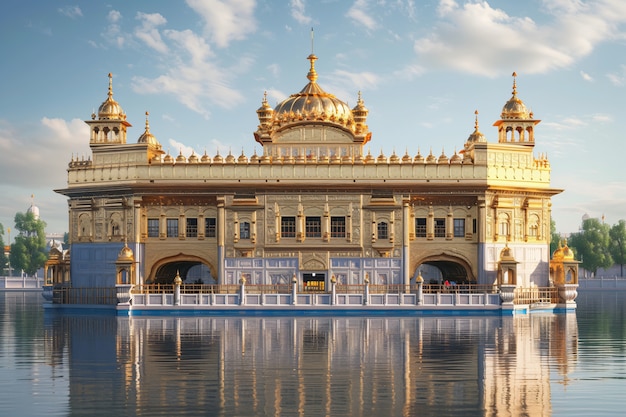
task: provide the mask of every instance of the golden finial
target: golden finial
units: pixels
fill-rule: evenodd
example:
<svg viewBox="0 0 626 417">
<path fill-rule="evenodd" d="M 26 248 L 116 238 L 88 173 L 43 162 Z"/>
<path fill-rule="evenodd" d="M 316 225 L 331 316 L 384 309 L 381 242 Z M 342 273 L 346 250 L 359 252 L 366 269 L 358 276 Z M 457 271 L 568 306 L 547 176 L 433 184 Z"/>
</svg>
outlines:
<svg viewBox="0 0 626 417">
<path fill-rule="evenodd" d="M 147 110 L 145 113 L 146 118 L 145 127 L 146 134 L 147 133 L 149 133 L 149 113 Z"/>
<path fill-rule="evenodd" d="M 108 95 L 109 99 L 112 99 L 113 94 L 112 89 L 112 73 L 108 73 L 109 83 L 108 91 Z"/>
<path fill-rule="evenodd" d="M 310 60 L 310 70 L 308 74 L 307 73 L 307 77 L 311 82 L 315 82 L 317 79 L 317 74 L 314 67 L 314 63 L 317 58 L 314 53 L 314 32 L 312 27 L 311 29 L 311 54 L 306 58 Z"/>
<path fill-rule="evenodd" d="M 478 131 L 479 129 L 478 114 L 479 114 L 478 110 L 475 110 L 474 115 L 475 113 L 475 130 Z"/>
<path fill-rule="evenodd" d="M 513 90 L 512 94 L 515 96 L 517 94 L 516 79 L 517 75 L 516 72 L 514 72 L 512 73 L 513 79 Z"/>
<path fill-rule="evenodd" d="M 314 63 L 317 58 L 312 52 L 307 58 L 310 62 L 310 69 L 307 75 L 307 78 L 312 82 L 316 82 L 317 78 L 317 74 L 316 71 L 314 67 Z"/>
</svg>

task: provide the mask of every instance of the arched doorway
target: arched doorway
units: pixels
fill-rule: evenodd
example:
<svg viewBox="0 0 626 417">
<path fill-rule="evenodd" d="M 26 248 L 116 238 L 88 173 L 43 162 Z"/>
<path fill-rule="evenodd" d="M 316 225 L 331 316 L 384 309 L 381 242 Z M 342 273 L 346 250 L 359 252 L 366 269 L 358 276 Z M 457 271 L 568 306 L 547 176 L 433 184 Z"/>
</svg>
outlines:
<svg viewBox="0 0 626 417">
<path fill-rule="evenodd" d="M 175 277 L 178 274 L 185 284 L 217 284 L 217 275 L 213 267 L 204 259 L 198 257 L 181 254 L 174 257 L 164 259 L 159 262 L 154 264 L 150 273 L 147 283 L 169 284 L 173 283 Z"/>
<path fill-rule="evenodd" d="M 425 283 L 430 284 L 441 284 L 446 281 L 453 282 L 459 284 L 476 284 L 476 278 L 472 273 L 470 265 L 465 260 L 458 258 L 442 255 L 442 256 L 427 258 L 422 260 L 417 266 L 413 276 L 416 277 L 418 273 L 422 275 Z"/>
</svg>

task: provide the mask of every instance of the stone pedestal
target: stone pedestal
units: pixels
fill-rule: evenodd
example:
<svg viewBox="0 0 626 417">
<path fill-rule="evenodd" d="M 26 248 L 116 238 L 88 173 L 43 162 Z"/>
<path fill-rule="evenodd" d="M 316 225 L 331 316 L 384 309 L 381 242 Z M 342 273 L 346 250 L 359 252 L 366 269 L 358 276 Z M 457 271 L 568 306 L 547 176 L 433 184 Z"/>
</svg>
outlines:
<svg viewBox="0 0 626 417">
<path fill-rule="evenodd" d="M 46 302 L 51 303 L 53 299 L 53 286 L 51 285 L 44 285 L 42 288 L 42 296 Z"/>
<path fill-rule="evenodd" d="M 559 298 L 564 303 L 573 303 L 577 296 L 577 292 L 578 284 L 562 284 L 558 286 Z"/>
<path fill-rule="evenodd" d="M 513 305 L 515 295 L 515 291 L 516 285 L 508 284 L 504 284 L 500 286 L 500 298 L 502 302 L 503 305 Z"/>
<path fill-rule="evenodd" d="M 130 305 L 132 297 L 131 291 L 132 287 L 132 284 L 118 284 L 116 286 L 117 305 Z"/>
</svg>

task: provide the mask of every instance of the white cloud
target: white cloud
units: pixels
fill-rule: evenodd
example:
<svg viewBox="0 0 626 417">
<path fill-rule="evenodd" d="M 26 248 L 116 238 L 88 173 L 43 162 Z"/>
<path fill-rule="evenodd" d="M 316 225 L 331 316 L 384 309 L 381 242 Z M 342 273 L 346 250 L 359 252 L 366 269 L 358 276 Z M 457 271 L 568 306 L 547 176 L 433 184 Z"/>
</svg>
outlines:
<svg viewBox="0 0 626 417">
<path fill-rule="evenodd" d="M 116 23 L 121 20 L 122 16 L 120 12 L 116 10 L 110 10 L 107 16 L 107 20 L 112 23 Z"/>
<path fill-rule="evenodd" d="M 168 141 L 169 147 L 170 145 L 171 150 L 170 154 L 175 158 L 180 154 L 181 154 L 188 158 L 192 153 L 199 154 L 193 148 L 171 138 Z"/>
<path fill-rule="evenodd" d="M 593 77 L 592 77 L 587 73 L 583 71 L 580 71 L 580 74 L 583 79 L 583 80 L 587 81 L 592 82 L 594 81 Z"/>
<path fill-rule="evenodd" d="M 81 10 L 79 6 L 66 6 L 58 9 L 58 11 L 63 15 L 72 18 L 78 17 L 82 17 L 83 15 Z"/>
<path fill-rule="evenodd" d="M 412 64 L 400 69 L 401 70 L 394 71 L 393 76 L 395 78 L 399 78 L 407 80 L 411 80 L 418 77 L 426 72 L 426 70 L 422 65 Z"/>
<path fill-rule="evenodd" d="M 215 61 L 215 55 L 204 39 L 189 30 L 180 31 L 166 30 L 163 35 L 174 44 L 171 51 L 177 51 L 168 56 L 168 60 L 173 64 L 164 74 L 152 79 L 144 77 L 134 77 L 133 90 L 139 93 L 150 94 L 172 94 L 184 105 L 190 109 L 207 117 L 209 116 L 209 112 L 205 105 L 205 101 L 225 108 L 229 108 L 241 102 L 243 98 L 241 93 L 229 85 L 232 74 L 242 69 L 233 70 L 220 68 Z M 246 57 L 242 57 L 237 66 L 243 66 L 250 65 Z"/>
<path fill-rule="evenodd" d="M 368 12 L 368 4 L 367 0 L 356 0 L 346 14 L 346 16 L 353 20 L 357 24 L 363 26 L 369 30 L 373 30 L 377 28 L 377 24 L 375 20 Z"/>
<path fill-rule="evenodd" d="M 271 64 L 266 67 L 273 77 L 278 78 L 280 74 L 280 67 L 278 64 L 274 63 L 272 64 Z"/>
<path fill-rule="evenodd" d="M 291 12 L 291 16 L 299 23 L 308 25 L 312 22 L 312 18 L 306 15 L 305 11 L 306 5 L 304 0 L 291 0 L 290 3 Z"/>
<path fill-rule="evenodd" d="M 545 11 L 549 13 L 548 20 L 539 24 L 529 17 L 510 15 L 501 9 L 491 7 L 487 1 L 468 2 L 461 5 L 453 0 L 440 0 L 438 10 L 440 19 L 430 35 L 416 40 L 414 48 L 424 66 L 450 68 L 464 72 L 488 76 L 494 76 L 509 72 L 511 68 L 528 73 L 543 73 L 553 69 L 567 67 L 590 53 L 596 45 L 616 35 L 618 25 L 626 22 L 625 6 L 616 1 L 607 0 L 586 2 L 570 1 L 546 2 Z"/>
<path fill-rule="evenodd" d="M 626 84 L 626 65 L 621 65 L 620 70 L 620 72 L 616 72 L 607 74 L 607 78 L 609 79 L 611 83 L 617 86 L 622 86 Z"/>
<path fill-rule="evenodd" d="M 595 114 L 593 115 L 592 116 L 592 120 L 595 122 L 599 122 L 606 123 L 611 122 L 613 121 L 613 117 L 611 115 L 605 114 Z"/>
<path fill-rule="evenodd" d="M 254 10 L 256 6 L 255 0 L 186 0 L 187 4 L 205 20 L 205 29 L 212 41 L 219 47 L 227 47 L 231 41 L 245 39 L 247 35 L 255 32 L 257 25 L 254 16 Z"/>
<path fill-rule="evenodd" d="M 72 156 L 72 152 L 77 153 L 87 154 L 89 150 L 89 128 L 82 120 L 76 119 L 68 121 L 62 119 L 43 117 L 38 125 L 26 127 L 22 126 L 14 126 L 6 122 L 0 121 L 0 177 L 0 186 L 15 186 L 29 189 L 38 188 L 59 188 L 64 186 L 66 182 L 66 168 Z M 25 151 L 24 144 L 28 144 L 28 149 L 45 149 L 45 152 L 31 152 Z M 45 166 L 45 172 L 40 168 Z"/>
<path fill-rule="evenodd" d="M 135 29 L 135 36 L 145 43 L 149 47 L 163 54 L 169 50 L 163 41 L 157 27 L 163 25 L 168 22 L 161 14 L 157 13 L 149 14 L 138 12 L 136 18 L 142 22 L 141 26 Z"/>
<path fill-rule="evenodd" d="M 126 43 L 125 35 L 121 31 L 119 24 L 122 18 L 122 16 L 120 12 L 116 10 L 112 10 L 108 12 L 107 19 L 109 24 L 101 35 L 106 41 L 112 43 L 119 48 L 122 48 Z M 98 46 L 96 42 L 90 41 L 93 46 Z"/>
</svg>

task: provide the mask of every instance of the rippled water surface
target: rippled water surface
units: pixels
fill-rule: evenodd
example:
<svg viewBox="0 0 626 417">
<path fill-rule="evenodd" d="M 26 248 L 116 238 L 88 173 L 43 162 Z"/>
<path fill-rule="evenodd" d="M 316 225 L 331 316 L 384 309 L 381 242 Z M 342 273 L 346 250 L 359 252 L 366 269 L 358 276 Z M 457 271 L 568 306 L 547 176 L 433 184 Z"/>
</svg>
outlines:
<svg viewBox="0 0 626 417">
<path fill-rule="evenodd" d="M 362 416 L 620 416 L 626 411 L 626 292 L 582 292 L 579 296 L 576 314 L 535 314 L 515 317 L 330 317 L 154 317 L 124 318 L 100 314 L 61 314 L 41 309 L 42 297 L 36 293 L 0 292 L 0 416 L 246 416 L 251 415 Z"/>
</svg>

